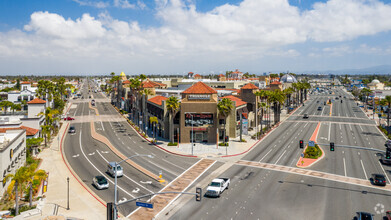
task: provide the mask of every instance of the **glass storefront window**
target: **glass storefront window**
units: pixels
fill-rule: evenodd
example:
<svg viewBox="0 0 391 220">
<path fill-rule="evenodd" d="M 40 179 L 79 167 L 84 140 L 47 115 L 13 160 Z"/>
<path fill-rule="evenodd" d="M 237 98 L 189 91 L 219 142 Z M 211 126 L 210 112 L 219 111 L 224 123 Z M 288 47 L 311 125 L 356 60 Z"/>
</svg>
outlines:
<svg viewBox="0 0 391 220">
<path fill-rule="evenodd" d="M 190 126 L 196 127 L 200 127 L 206 125 L 213 125 L 213 114 L 209 113 L 199 113 L 201 114 L 195 113 L 185 113 L 185 126 L 188 127 L 192 127 Z"/>
</svg>

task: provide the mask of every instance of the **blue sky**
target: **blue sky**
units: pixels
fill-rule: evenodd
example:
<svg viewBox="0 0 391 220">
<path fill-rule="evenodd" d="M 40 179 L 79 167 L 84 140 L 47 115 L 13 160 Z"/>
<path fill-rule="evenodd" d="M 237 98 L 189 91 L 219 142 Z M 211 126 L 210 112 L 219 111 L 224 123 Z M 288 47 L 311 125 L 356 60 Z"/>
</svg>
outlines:
<svg viewBox="0 0 391 220">
<path fill-rule="evenodd" d="M 197 72 L 201 74 L 218 73 L 236 69 L 252 73 L 289 71 L 296 72 L 315 70 L 328 70 L 358 68 L 389 64 L 391 56 L 391 1 L 379 0 L 272 0 L 87 0 L 1 0 L 0 5 L 0 74 L 99 74 L 125 71 L 128 75 L 144 73 L 149 74 Z"/>
</svg>

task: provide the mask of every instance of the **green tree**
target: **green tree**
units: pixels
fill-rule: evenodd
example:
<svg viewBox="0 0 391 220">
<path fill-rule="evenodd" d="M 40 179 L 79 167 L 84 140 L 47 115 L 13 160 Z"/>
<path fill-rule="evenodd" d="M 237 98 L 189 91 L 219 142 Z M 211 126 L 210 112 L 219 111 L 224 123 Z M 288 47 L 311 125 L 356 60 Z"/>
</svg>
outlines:
<svg viewBox="0 0 391 220">
<path fill-rule="evenodd" d="M 29 195 L 29 206 L 32 207 L 33 188 L 33 183 L 34 179 L 38 180 L 40 182 L 47 178 L 47 173 L 43 170 L 36 170 L 37 168 L 37 164 L 32 164 L 32 165 L 27 168 L 29 169 L 26 169 L 26 174 L 25 172 L 26 177 L 26 181 L 29 186 L 30 186 Z"/>
<path fill-rule="evenodd" d="M 174 143 L 174 130 L 173 132 L 174 126 L 174 121 L 175 113 L 179 110 L 180 106 L 180 103 L 177 97 L 173 96 L 170 96 L 166 101 L 166 105 L 167 109 L 170 113 L 171 118 L 172 122 L 171 126 L 169 126 L 170 128 L 170 138 L 171 143 Z"/>
<path fill-rule="evenodd" d="M 15 183 L 14 185 L 15 189 L 15 215 L 18 215 L 19 213 L 19 203 L 18 205 L 19 199 L 19 194 L 23 192 L 23 190 L 20 190 L 20 193 L 19 190 L 20 189 L 24 189 L 23 188 L 28 180 L 29 181 L 27 173 L 28 168 L 23 166 L 16 171 L 15 174 L 8 174 L 6 177 L 7 181 L 10 177 Z"/>
<path fill-rule="evenodd" d="M 14 87 L 15 89 L 20 90 L 21 88 L 20 80 L 19 77 L 16 81 L 16 85 Z"/>
<path fill-rule="evenodd" d="M 226 143 L 225 139 L 226 135 L 226 122 L 227 118 L 231 112 L 233 108 L 234 108 L 233 103 L 230 99 L 226 98 L 224 98 L 218 102 L 217 107 L 219 114 L 223 116 L 224 118 L 224 140 L 223 138 L 224 144 Z M 218 140 L 217 141 L 218 143 Z"/>
<path fill-rule="evenodd" d="M 33 148 L 37 147 L 42 143 L 43 139 L 44 138 L 29 138 L 27 139 L 26 140 L 27 155 L 28 159 L 31 155 L 33 150 Z"/>
<path fill-rule="evenodd" d="M 10 107 L 12 107 L 13 103 L 14 102 L 7 101 L 4 101 L 0 102 L 0 107 L 2 107 L 5 114 L 7 113 L 7 109 Z"/>
<path fill-rule="evenodd" d="M 367 105 L 369 95 L 373 92 L 373 91 L 368 88 L 363 88 L 360 92 L 360 94 L 364 96 L 365 98 L 365 104 Z"/>
<path fill-rule="evenodd" d="M 390 118 L 391 102 L 391 96 L 386 96 L 385 98 L 380 101 L 380 104 L 383 106 L 387 106 L 387 126 L 389 132 L 389 126 L 390 126 L 389 122 Z"/>
</svg>

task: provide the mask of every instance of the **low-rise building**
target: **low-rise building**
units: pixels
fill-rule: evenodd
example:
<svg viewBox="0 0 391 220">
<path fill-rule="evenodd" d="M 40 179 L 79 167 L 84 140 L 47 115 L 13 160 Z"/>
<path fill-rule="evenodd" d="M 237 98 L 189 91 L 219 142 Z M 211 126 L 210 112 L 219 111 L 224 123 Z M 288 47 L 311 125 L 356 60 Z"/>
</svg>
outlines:
<svg viewBox="0 0 391 220">
<path fill-rule="evenodd" d="M 0 196 L 2 196 L 7 188 L 11 180 L 6 181 L 7 175 L 11 174 L 15 174 L 16 170 L 23 166 L 26 161 L 26 131 L 22 129 L 7 129 L 5 131 L 0 129 L 0 170 L 2 177 L 2 183 L 0 186 Z"/>
</svg>

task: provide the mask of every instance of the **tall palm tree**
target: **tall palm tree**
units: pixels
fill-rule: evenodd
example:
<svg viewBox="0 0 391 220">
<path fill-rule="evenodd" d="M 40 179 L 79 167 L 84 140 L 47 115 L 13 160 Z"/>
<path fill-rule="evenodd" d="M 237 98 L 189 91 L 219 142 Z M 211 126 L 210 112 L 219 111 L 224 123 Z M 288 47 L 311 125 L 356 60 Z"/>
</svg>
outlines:
<svg viewBox="0 0 391 220">
<path fill-rule="evenodd" d="M 170 96 L 166 101 L 166 106 L 169 112 L 172 119 L 172 124 L 170 126 L 170 142 L 173 143 L 174 143 L 174 120 L 175 114 L 178 110 L 180 108 L 180 104 L 178 98 L 174 96 Z"/>
<path fill-rule="evenodd" d="M 386 96 L 385 98 L 381 100 L 380 104 L 388 107 L 387 110 L 387 127 L 388 129 L 386 130 L 389 130 L 389 126 L 390 126 L 389 122 L 390 118 L 391 104 L 391 96 Z"/>
<path fill-rule="evenodd" d="M 294 91 L 295 90 L 291 87 L 288 88 L 284 90 L 283 91 L 285 95 L 287 98 L 287 106 L 290 107 L 291 103 L 291 96 Z"/>
<path fill-rule="evenodd" d="M 258 96 L 260 100 L 261 103 L 266 96 L 267 94 L 268 93 L 264 90 L 259 90 L 254 92 L 255 96 Z M 256 116 L 254 117 L 258 118 L 259 113 L 258 108 L 258 99 L 257 97 L 256 106 Z M 256 129 L 257 130 L 256 133 L 257 131 L 256 135 L 258 132 L 258 125 L 259 121 L 257 119 L 256 121 Z"/>
<path fill-rule="evenodd" d="M 5 115 L 7 112 L 7 110 L 8 108 L 13 106 L 14 105 L 13 102 L 7 101 L 2 101 L 1 103 L 0 101 L 0 106 L 4 108 L 4 110 L 3 108 Z"/>
<path fill-rule="evenodd" d="M 368 88 L 363 88 L 360 93 L 365 97 L 365 105 L 367 105 L 368 99 L 368 97 L 373 91 Z"/>
<path fill-rule="evenodd" d="M 223 137 L 224 144 L 226 143 L 225 138 L 226 140 L 226 122 L 227 118 L 231 112 L 234 107 L 233 106 L 233 102 L 231 100 L 227 98 L 224 98 L 218 102 L 217 107 L 219 114 L 223 116 L 224 118 L 224 139 Z M 218 143 L 218 140 L 217 141 Z"/>
<path fill-rule="evenodd" d="M 28 167 L 23 166 L 16 171 L 15 174 L 9 174 L 6 176 L 6 180 L 10 178 L 12 178 L 12 182 L 13 180 L 15 183 L 14 188 L 15 186 L 15 215 L 18 215 L 19 213 L 19 204 L 18 206 L 19 198 L 19 188 L 23 188 L 23 187 L 28 180 L 29 176 L 27 174 Z M 22 193 L 23 193 L 22 189 L 21 192 Z"/>
<path fill-rule="evenodd" d="M 156 131 L 155 127 L 156 129 L 156 125 L 158 122 L 158 118 L 154 116 L 152 117 L 151 118 L 150 116 L 149 121 L 152 126 L 152 127 L 154 142 L 156 141 Z"/>
<path fill-rule="evenodd" d="M 260 103 L 261 113 L 260 120 L 261 130 L 261 134 L 263 134 L 263 122 L 262 124 L 263 120 L 263 117 L 265 113 L 267 107 L 267 103 L 263 102 Z"/>
<path fill-rule="evenodd" d="M 11 106 L 11 110 L 12 110 L 14 114 L 15 110 L 21 110 L 22 106 L 21 108 L 21 104 L 14 104 L 14 102 Z"/>
</svg>

